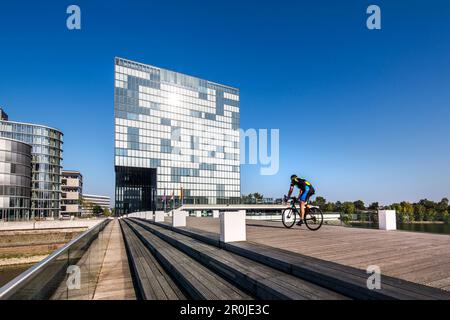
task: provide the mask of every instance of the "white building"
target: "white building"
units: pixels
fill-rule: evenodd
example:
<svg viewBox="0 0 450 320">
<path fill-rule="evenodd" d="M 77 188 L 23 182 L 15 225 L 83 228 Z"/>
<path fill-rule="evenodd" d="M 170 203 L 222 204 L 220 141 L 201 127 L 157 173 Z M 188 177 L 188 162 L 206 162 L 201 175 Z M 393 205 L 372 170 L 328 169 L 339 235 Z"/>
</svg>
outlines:
<svg viewBox="0 0 450 320">
<path fill-rule="evenodd" d="M 99 206 L 104 210 L 106 209 L 110 209 L 110 197 L 108 196 L 93 195 L 87 194 L 83 194 L 82 197 L 82 214 L 85 215 L 92 215 L 93 213 L 93 208 L 98 205 Z"/>
<path fill-rule="evenodd" d="M 61 208 L 60 215 L 67 215 L 80 216 L 82 212 L 82 204 L 81 206 L 82 195 L 83 179 L 82 175 L 79 171 L 69 170 L 63 170 L 61 180 Z"/>
</svg>

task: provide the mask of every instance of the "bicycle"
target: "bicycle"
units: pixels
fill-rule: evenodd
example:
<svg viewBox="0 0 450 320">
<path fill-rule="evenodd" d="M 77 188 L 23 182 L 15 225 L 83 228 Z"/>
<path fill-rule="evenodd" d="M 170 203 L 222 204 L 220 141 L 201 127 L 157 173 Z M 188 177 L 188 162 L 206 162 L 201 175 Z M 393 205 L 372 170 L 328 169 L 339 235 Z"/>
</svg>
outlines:
<svg viewBox="0 0 450 320">
<path fill-rule="evenodd" d="M 323 222 L 323 214 L 318 206 L 310 206 L 306 203 L 305 210 L 305 215 L 303 220 L 305 224 L 309 230 L 316 231 L 322 226 Z M 296 206 L 297 198 L 293 197 L 290 200 L 291 206 L 283 210 L 282 217 L 282 221 L 283 225 L 287 228 L 291 228 L 296 223 L 297 216 L 301 217 L 299 210 Z"/>
</svg>

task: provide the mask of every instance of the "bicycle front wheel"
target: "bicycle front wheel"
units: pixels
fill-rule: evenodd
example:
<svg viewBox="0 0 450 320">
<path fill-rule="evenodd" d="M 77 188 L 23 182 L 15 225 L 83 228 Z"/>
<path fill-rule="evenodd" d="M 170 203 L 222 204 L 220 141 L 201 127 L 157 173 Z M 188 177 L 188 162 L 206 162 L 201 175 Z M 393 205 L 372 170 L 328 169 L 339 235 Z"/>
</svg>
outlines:
<svg viewBox="0 0 450 320">
<path fill-rule="evenodd" d="M 320 209 L 318 208 L 309 208 L 305 214 L 305 218 L 304 221 L 307 228 L 313 231 L 317 230 L 322 226 L 323 222 L 323 215 Z"/>
<path fill-rule="evenodd" d="M 295 225 L 296 219 L 296 211 L 291 208 L 287 208 L 283 211 L 282 216 L 282 220 L 283 224 L 286 228 L 290 228 Z"/>
</svg>

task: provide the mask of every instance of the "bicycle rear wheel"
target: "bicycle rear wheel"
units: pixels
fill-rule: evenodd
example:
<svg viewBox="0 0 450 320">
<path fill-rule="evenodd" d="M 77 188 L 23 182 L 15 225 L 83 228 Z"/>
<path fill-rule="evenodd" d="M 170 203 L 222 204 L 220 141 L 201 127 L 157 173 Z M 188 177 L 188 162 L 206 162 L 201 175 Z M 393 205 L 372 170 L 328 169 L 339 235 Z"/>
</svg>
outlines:
<svg viewBox="0 0 450 320">
<path fill-rule="evenodd" d="M 287 208 L 283 211 L 282 216 L 282 220 L 283 224 L 286 228 L 290 228 L 295 225 L 296 219 L 296 211 L 291 208 Z"/>
<path fill-rule="evenodd" d="M 318 208 L 309 208 L 305 214 L 305 218 L 304 221 L 307 228 L 313 231 L 317 230 L 322 226 L 323 222 L 323 215 L 320 209 Z"/>
</svg>

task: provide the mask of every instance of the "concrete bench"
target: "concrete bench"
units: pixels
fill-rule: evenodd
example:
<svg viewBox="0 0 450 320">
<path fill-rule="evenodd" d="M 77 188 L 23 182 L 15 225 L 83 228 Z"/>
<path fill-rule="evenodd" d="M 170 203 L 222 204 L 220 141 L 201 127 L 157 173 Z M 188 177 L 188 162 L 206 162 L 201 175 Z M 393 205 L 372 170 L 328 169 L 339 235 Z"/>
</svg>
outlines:
<svg viewBox="0 0 450 320">
<path fill-rule="evenodd" d="M 396 211 L 394 210 L 380 210 L 378 211 L 379 225 L 379 229 L 384 230 L 396 230 Z"/>
<path fill-rule="evenodd" d="M 237 211 L 232 211 L 220 212 L 220 241 L 225 243 L 230 242 L 242 241 L 246 241 L 246 210 L 239 210 Z"/>
<path fill-rule="evenodd" d="M 163 211 L 155 211 L 155 214 L 153 218 L 151 219 L 155 222 L 164 222 L 165 212 Z"/>
<path fill-rule="evenodd" d="M 175 227 L 186 227 L 186 220 L 188 213 L 184 211 L 178 210 L 174 210 L 173 213 L 172 222 L 172 226 Z"/>
</svg>

